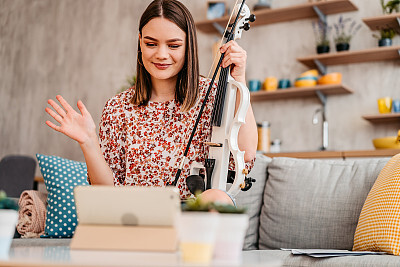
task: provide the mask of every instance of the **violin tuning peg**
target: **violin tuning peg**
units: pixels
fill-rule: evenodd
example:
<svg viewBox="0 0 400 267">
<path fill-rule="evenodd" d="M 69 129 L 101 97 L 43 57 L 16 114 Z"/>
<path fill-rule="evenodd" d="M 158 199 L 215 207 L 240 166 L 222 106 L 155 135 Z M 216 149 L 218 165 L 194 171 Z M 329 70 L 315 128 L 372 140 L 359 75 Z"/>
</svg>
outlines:
<svg viewBox="0 0 400 267">
<path fill-rule="evenodd" d="M 246 30 L 244 31 L 248 31 L 250 28 L 250 24 L 248 23 L 246 23 L 241 27 L 239 28 Z"/>
<path fill-rule="evenodd" d="M 247 20 L 251 22 L 254 22 L 256 20 L 256 16 L 253 14 L 251 14 Z"/>
</svg>

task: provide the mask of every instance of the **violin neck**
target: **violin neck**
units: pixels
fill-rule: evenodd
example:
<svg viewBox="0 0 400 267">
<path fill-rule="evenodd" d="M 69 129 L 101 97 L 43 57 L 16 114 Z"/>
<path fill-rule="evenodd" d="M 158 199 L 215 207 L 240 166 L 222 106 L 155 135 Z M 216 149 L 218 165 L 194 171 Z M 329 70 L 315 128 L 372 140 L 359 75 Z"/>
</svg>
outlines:
<svg viewBox="0 0 400 267">
<path fill-rule="evenodd" d="M 218 85 L 214 103 L 214 107 L 212 117 L 212 121 L 211 121 L 213 126 L 221 126 L 222 117 L 224 109 L 225 99 L 228 81 L 228 79 L 230 67 L 226 67 L 228 68 L 221 68 L 220 73 Z"/>
</svg>

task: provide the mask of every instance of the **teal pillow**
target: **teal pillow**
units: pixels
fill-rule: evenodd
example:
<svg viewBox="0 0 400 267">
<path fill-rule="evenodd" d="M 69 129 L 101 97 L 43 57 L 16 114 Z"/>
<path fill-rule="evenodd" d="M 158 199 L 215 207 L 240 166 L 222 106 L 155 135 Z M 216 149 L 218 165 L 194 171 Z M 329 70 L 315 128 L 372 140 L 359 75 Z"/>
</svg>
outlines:
<svg viewBox="0 0 400 267">
<path fill-rule="evenodd" d="M 44 234 L 40 236 L 43 238 L 68 238 L 73 236 L 77 223 L 77 218 L 73 192 L 74 187 L 80 185 L 88 185 L 87 178 L 87 168 L 85 163 L 70 160 L 55 156 L 49 156 L 38 154 L 36 154 L 41 172 L 43 176 L 46 188 L 48 192 L 47 203 L 47 210 Z"/>
</svg>

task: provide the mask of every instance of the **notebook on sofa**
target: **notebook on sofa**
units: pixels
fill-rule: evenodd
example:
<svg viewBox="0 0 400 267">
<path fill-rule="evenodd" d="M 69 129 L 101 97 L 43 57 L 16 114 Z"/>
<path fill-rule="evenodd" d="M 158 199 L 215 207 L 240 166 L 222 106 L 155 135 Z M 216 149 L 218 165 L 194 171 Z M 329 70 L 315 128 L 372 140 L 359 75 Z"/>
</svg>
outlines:
<svg viewBox="0 0 400 267">
<path fill-rule="evenodd" d="M 149 187 L 129 187 L 99 186 L 95 186 L 77 186 L 74 190 L 74 196 L 79 224 L 90 225 L 153 226 L 174 226 L 177 218 L 180 213 L 180 200 L 178 192 L 175 188 Z"/>
</svg>

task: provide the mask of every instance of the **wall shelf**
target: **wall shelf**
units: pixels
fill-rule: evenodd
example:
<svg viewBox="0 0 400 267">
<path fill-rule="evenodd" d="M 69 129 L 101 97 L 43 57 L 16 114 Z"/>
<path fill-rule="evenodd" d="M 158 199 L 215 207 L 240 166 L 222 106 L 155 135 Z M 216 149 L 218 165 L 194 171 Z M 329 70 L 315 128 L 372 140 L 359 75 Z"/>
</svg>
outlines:
<svg viewBox="0 0 400 267">
<path fill-rule="evenodd" d="M 355 51 L 345 51 L 334 53 L 320 54 L 301 58 L 297 58 L 297 60 L 308 67 L 313 68 L 317 68 L 317 61 L 326 66 L 329 65 L 335 65 L 355 63 L 369 62 L 400 59 L 400 46 L 391 46 L 389 47 L 378 47 L 370 49 Z"/>
<path fill-rule="evenodd" d="M 317 97 L 317 91 L 319 91 L 325 95 L 350 94 L 354 93 L 350 89 L 345 86 L 340 84 L 341 85 L 320 85 L 309 87 L 294 87 L 285 89 L 281 89 L 274 91 L 265 91 L 251 92 L 251 102 L 281 99 L 298 98 L 313 97 Z"/>
<path fill-rule="evenodd" d="M 253 14 L 256 15 L 256 21 L 250 25 L 253 26 L 258 26 L 301 19 L 312 18 L 318 18 L 318 15 L 315 10 L 317 8 L 325 15 L 334 14 L 358 10 L 356 6 L 349 0 L 331 0 L 327 1 L 314 3 L 308 3 L 282 8 L 267 9 L 254 11 Z M 196 25 L 199 30 L 205 33 L 213 33 L 218 34 L 219 32 L 213 23 L 220 24 L 224 29 L 226 25 L 229 17 L 224 17 L 212 20 L 205 20 L 197 22 Z"/>
<path fill-rule="evenodd" d="M 361 116 L 364 117 L 362 118 L 372 123 L 400 123 L 400 113 L 389 113 L 387 114 L 368 115 Z"/>
<path fill-rule="evenodd" d="M 394 29 L 395 31 L 400 32 L 400 13 L 393 13 L 393 14 L 364 18 L 362 19 L 365 24 L 372 30 L 374 31 L 389 27 Z"/>
</svg>

